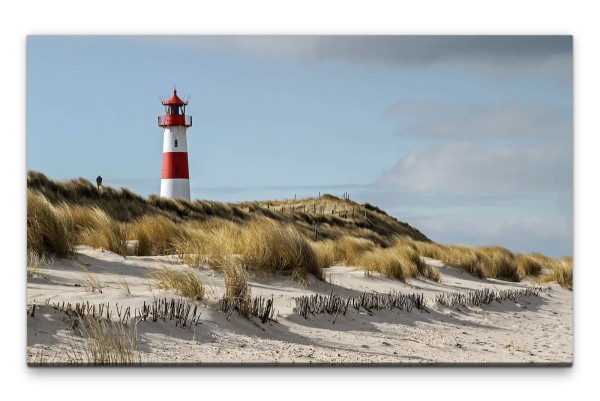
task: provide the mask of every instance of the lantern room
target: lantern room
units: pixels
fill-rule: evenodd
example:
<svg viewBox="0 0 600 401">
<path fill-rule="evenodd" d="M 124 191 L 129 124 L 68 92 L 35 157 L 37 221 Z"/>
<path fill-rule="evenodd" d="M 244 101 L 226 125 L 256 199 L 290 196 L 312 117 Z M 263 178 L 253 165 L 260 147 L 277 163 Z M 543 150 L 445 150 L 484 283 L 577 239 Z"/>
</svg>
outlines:
<svg viewBox="0 0 600 401">
<path fill-rule="evenodd" d="M 173 95 L 166 101 L 161 102 L 165 107 L 165 116 L 158 116 L 158 124 L 160 127 L 177 126 L 183 126 L 188 127 L 192 126 L 192 116 L 185 116 L 185 108 L 188 102 L 185 102 L 177 96 L 177 91 L 174 89 Z"/>
</svg>

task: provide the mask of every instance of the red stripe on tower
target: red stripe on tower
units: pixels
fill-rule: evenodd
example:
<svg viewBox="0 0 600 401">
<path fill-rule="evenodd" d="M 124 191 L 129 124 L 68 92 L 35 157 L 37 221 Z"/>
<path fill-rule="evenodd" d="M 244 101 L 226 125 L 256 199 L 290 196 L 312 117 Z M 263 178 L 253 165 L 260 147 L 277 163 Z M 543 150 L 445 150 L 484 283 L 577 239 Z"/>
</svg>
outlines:
<svg viewBox="0 0 600 401">
<path fill-rule="evenodd" d="M 162 173 L 162 179 L 189 179 L 188 161 L 187 152 L 163 152 Z"/>
</svg>

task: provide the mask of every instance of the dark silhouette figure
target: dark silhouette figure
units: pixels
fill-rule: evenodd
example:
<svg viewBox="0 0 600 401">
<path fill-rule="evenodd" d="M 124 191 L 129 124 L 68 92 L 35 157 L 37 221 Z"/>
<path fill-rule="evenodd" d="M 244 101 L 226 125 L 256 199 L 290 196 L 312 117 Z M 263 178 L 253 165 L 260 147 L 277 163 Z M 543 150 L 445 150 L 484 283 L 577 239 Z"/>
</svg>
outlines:
<svg viewBox="0 0 600 401">
<path fill-rule="evenodd" d="M 96 179 L 96 181 L 98 189 L 100 189 L 102 185 L 102 177 L 99 175 Z"/>
</svg>

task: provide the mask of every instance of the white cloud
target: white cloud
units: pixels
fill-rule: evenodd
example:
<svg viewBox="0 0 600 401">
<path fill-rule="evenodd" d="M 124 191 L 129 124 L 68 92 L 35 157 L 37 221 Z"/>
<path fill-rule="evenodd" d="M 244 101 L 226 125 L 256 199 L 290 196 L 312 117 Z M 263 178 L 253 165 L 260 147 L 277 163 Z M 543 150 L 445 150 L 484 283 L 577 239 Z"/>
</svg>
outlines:
<svg viewBox="0 0 600 401">
<path fill-rule="evenodd" d="M 400 101 L 388 109 L 385 114 L 387 118 L 397 118 L 404 122 L 397 129 L 398 134 L 404 136 L 417 136 L 451 140 L 470 139 L 478 140 L 485 139 L 518 139 L 522 140 L 537 139 L 557 139 L 570 140 L 572 136 L 572 110 L 564 107 L 536 104 L 527 104 L 519 102 L 511 102 L 494 105 L 472 105 L 462 104 L 424 103 L 409 101 Z"/>
<path fill-rule="evenodd" d="M 378 185 L 395 187 L 413 191 L 432 191 L 506 193 L 521 191 L 559 191 L 572 189 L 572 161 L 571 154 L 562 144 L 520 145 L 477 144 L 466 142 L 451 142 L 435 146 L 424 151 L 407 155 L 381 176 Z"/>
</svg>

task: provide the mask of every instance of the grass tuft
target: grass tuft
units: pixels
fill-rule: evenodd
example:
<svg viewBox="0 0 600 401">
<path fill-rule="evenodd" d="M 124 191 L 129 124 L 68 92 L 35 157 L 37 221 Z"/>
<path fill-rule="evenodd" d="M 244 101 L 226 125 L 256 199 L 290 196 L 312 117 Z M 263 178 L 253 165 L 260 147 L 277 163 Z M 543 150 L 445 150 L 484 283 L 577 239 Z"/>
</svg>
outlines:
<svg viewBox="0 0 600 401">
<path fill-rule="evenodd" d="M 454 266 L 474 276 L 481 278 L 496 278 L 511 281 L 520 281 L 517 257 L 507 249 L 498 246 L 476 247 L 472 247 L 460 245 L 442 245 L 430 242 L 414 241 L 405 237 L 403 240 L 414 244 L 418 252 L 422 256 L 432 258 L 440 261 L 445 264 Z"/>
<path fill-rule="evenodd" d="M 497 246 L 490 246 L 488 247 L 483 247 L 475 248 L 475 252 L 478 254 L 484 273 L 484 277 L 489 278 L 495 278 L 509 281 L 518 282 L 520 278 L 517 261 L 517 259 L 513 253 L 507 249 Z"/>
<path fill-rule="evenodd" d="M 316 254 L 320 269 L 328 268 L 336 263 L 334 250 L 335 241 L 331 240 L 322 240 L 324 241 L 312 242 L 310 244 Z"/>
<path fill-rule="evenodd" d="M 241 247 L 240 251 L 242 264 L 250 269 L 269 272 L 290 273 L 295 279 L 303 281 L 308 273 L 313 273 L 317 278 L 322 278 L 322 273 L 317 255 L 306 237 L 292 225 L 283 225 L 265 218 L 258 218 L 251 221 L 242 230 Z"/>
<path fill-rule="evenodd" d="M 138 240 L 137 255 L 141 256 L 175 254 L 176 250 L 174 243 L 182 235 L 183 229 L 171 220 L 163 216 L 144 216 L 126 225 L 125 232 L 126 237 L 130 240 Z"/>
<path fill-rule="evenodd" d="M 521 277 L 530 276 L 538 276 L 542 273 L 543 267 L 536 259 L 527 254 L 517 254 L 516 256 L 517 260 L 518 270 Z"/>
<path fill-rule="evenodd" d="M 541 279 L 542 282 L 556 282 L 564 288 L 568 289 L 572 291 L 573 289 L 573 266 L 567 264 L 562 267 L 553 269 L 548 273 L 542 276 Z"/>
<path fill-rule="evenodd" d="M 572 257 L 556 258 L 549 257 L 538 253 L 530 254 L 530 256 L 540 263 L 544 268 L 543 272 L 539 278 L 539 281 L 544 282 L 556 282 L 564 288 L 571 290 L 573 290 L 573 261 Z"/>
<path fill-rule="evenodd" d="M 84 274 L 84 278 L 80 281 L 80 285 L 88 292 L 95 292 L 102 293 L 102 286 L 97 276 L 94 274 L 92 274 L 85 266 L 81 265 L 79 267 Z"/>
<path fill-rule="evenodd" d="M 120 276 L 117 282 L 117 284 L 119 288 L 123 293 L 127 295 L 131 295 L 131 290 L 129 286 L 129 284 L 126 279 L 125 276 Z"/>
<path fill-rule="evenodd" d="M 95 319 L 83 319 L 83 324 L 79 325 L 79 334 L 87 340 L 82 347 L 76 348 L 79 355 L 72 359 L 84 359 L 80 362 L 96 365 L 132 365 L 141 363 L 141 354 L 138 348 L 136 333 L 132 330 L 128 332 L 122 324 L 103 319 Z"/>
<path fill-rule="evenodd" d="M 117 221 L 111 218 L 108 214 L 98 207 L 88 207 L 79 209 L 76 224 L 80 228 L 77 239 L 79 243 L 91 246 L 95 248 L 103 248 L 122 256 L 126 256 L 126 250 L 125 231 L 123 225 Z"/>
<path fill-rule="evenodd" d="M 192 270 L 179 271 L 166 266 L 163 266 L 155 272 L 151 274 L 151 277 L 156 280 L 156 288 L 167 290 L 172 289 L 176 291 L 179 295 L 197 300 L 201 300 L 204 296 L 205 290 L 201 281 Z"/>
<path fill-rule="evenodd" d="M 246 271 L 239 265 L 232 264 L 224 269 L 225 294 L 223 300 L 224 304 L 231 304 L 243 317 L 249 317 L 252 309 L 251 290 L 248 284 L 248 279 Z"/>
<path fill-rule="evenodd" d="M 27 257 L 27 276 L 30 277 L 40 276 L 44 276 L 45 269 L 51 267 L 53 263 L 53 260 L 48 258 L 42 254 L 42 256 L 33 250 L 28 250 Z"/>
<path fill-rule="evenodd" d="M 367 251 L 361 254 L 356 264 L 364 270 L 367 275 L 372 271 L 378 272 L 383 276 L 390 278 L 398 279 L 404 281 L 413 276 L 410 265 L 404 264 L 398 253 L 391 249 L 375 248 L 375 249 Z"/>
<path fill-rule="evenodd" d="M 72 218 L 69 207 L 65 204 L 54 205 L 43 195 L 37 191 L 27 190 L 27 249 L 33 251 L 39 255 L 50 256 L 52 253 L 61 258 L 70 258 L 73 254 L 75 242 Z"/>
<path fill-rule="evenodd" d="M 372 241 L 362 238 L 353 237 L 348 235 L 344 235 L 333 242 L 333 257 L 335 261 L 349 265 L 357 265 L 365 252 L 374 250 L 376 246 Z"/>
</svg>

